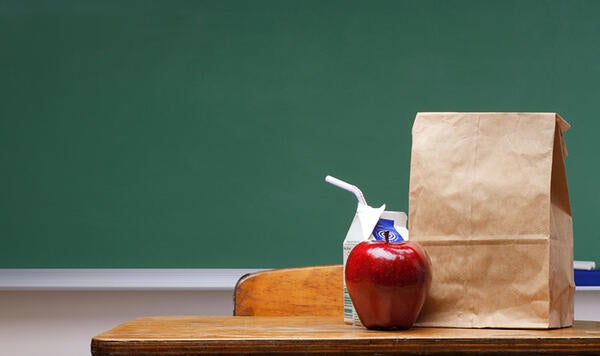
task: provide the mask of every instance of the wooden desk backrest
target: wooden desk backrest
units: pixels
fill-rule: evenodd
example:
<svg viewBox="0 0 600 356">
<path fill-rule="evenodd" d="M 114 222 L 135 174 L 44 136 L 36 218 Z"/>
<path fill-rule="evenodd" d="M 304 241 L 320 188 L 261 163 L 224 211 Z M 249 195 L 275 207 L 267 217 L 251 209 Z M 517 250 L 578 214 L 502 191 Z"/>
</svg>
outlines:
<svg viewBox="0 0 600 356">
<path fill-rule="evenodd" d="M 234 316 L 341 316 L 343 312 L 343 274 L 342 265 L 324 266 L 304 267 L 268 270 L 246 275 L 240 278 L 235 288 L 234 297 Z"/>
</svg>

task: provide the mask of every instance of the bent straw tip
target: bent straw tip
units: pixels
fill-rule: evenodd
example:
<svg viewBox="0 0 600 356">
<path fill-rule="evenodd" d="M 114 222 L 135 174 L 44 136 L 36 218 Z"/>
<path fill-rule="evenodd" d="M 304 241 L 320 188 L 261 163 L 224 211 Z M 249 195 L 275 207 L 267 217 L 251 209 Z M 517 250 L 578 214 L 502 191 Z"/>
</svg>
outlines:
<svg viewBox="0 0 600 356">
<path fill-rule="evenodd" d="M 366 205 L 366 201 L 362 192 L 359 188 L 354 185 L 348 183 L 344 181 L 329 175 L 325 176 L 325 181 L 340 188 L 350 192 L 354 194 L 359 202 L 359 203 L 364 204 Z"/>
</svg>

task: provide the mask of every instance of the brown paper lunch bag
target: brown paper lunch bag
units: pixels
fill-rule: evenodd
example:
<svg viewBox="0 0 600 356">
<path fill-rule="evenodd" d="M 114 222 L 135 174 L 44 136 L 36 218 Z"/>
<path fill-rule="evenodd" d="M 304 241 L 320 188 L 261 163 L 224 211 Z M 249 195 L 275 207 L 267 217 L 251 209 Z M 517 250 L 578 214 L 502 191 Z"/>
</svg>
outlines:
<svg viewBox="0 0 600 356">
<path fill-rule="evenodd" d="M 412 131 L 413 138 L 410 169 L 409 214 L 410 238 L 424 246 L 431 258 L 433 279 L 431 290 L 416 325 L 441 327 L 554 328 L 572 326 L 574 311 L 573 243 L 572 222 L 564 162 L 567 152 L 562 135 L 570 125 L 555 113 L 417 113 Z"/>
</svg>

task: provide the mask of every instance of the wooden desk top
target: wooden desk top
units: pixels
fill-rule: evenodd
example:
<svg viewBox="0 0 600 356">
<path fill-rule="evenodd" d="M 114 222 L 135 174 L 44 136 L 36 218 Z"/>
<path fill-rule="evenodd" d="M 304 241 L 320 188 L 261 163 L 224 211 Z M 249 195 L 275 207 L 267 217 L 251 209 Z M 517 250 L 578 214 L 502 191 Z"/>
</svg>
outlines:
<svg viewBox="0 0 600 356">
<path fill-rule="evenodd" d="M 340 317 L 237 317 L 166 316 L 162 317 L 149 317 L 132 320 L 92 338 L 92 355 L 194 355 L 198 354 L 285 353 L 322 354 L 351 353 L 360 354 L 460 352 L 465 353 L 497 352 L 502 354 L 513 352 L 541 353 L 600 354 L 600 322 L 579 321 L 571 328 L 548 330 L 419 328 L 415 328 L 405 331 L 372 331 L 359 327 L 344 324 Z"/>
</svg>

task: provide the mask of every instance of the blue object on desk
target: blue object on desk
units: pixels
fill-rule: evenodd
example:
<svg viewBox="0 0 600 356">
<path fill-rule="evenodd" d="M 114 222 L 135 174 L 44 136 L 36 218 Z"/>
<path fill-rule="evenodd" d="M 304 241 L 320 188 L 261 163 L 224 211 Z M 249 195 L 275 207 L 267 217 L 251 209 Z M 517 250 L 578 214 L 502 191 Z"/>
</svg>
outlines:
<svg viewBox="0 0 600 356">
<path fill-rule="evenodd" d="M 574 277 L 576 286 L 600 286 L 600 270 L 574 270 Z"/>
</svg>

